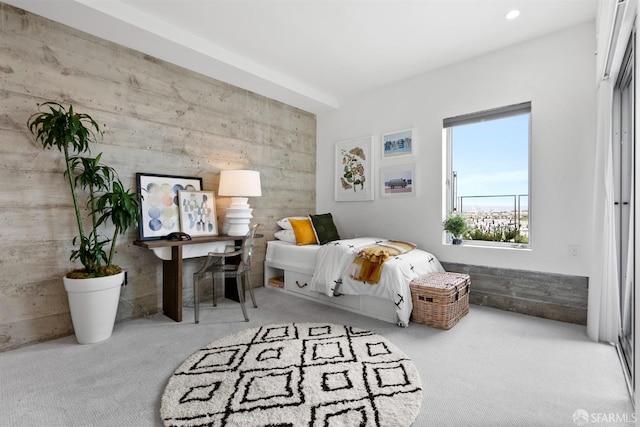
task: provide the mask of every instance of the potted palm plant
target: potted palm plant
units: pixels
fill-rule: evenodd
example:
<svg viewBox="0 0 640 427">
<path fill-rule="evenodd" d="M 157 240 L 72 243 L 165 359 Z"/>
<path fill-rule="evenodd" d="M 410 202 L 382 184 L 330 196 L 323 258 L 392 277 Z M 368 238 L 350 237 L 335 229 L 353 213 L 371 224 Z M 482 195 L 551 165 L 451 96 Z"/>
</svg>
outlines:
<svg viewBox="0 0 640 427">
<path fill-rule="evenodd" d="M 63 279 L 68 296 L 74 332 L 79 343 L 84 344 L 99 342 L 108 339 L 112 334 L 120 293 L 120 287 L 124 282 L 125 272 L 118 266 L 113 264 L 117 237 L 138 224 L 139 206 L 137 195 L 124 187 L 114 169 L 100 163 L 101 155 L 90 157 L 90 144 L 102 133 L 96 121 L 88 115 L 76 113 L 70 105 L 68 109 L 55 102 L 47 102 L 39 105 L 39 111 L 28 119 L 28 128 L 45 149 L 57 148 L 64 156 L 64 176 L 70 188 L 78 231 L 78 235 L 74 238 L 70 261 L 80 261 L 82 268 L 71 271 Z M 100 231 L 110 225 L 114 227 L 111 238 L 103 236 Z M 84 197 L 87 214 L 83 214 L 79 197 Z"/>
<path fill-rule="evenodd" d="M 456 245 L 462 243 L 462 239 L 459 237 L 466 231 L 468 227 L 467 222 L 465 217 L 459 214 L 449 214 L 443 222 L 443 227 L 447 232 L 451 233 L 453 237 L 452 244 Z"/>
</svg>

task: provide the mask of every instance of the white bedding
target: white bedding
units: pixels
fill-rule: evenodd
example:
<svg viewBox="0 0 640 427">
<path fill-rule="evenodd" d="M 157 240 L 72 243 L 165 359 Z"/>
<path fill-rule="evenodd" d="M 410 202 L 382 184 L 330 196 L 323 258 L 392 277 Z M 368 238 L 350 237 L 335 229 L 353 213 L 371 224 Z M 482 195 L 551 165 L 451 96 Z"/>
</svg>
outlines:
<svg viewBox="0 0 640 427">
<path fill-rule="evenodd" d="M 298 246 L 294 243 L 291 243 L 278 240 L 268 241 L 265 257 L 265 261 L 276 267 L 286 267 L 291 270 L 307 273 L 311 275 L 314 271 L 316 266 L 317 254 L 320 248 L 320 245 L 308 245 Z"/>
<path fill-rule="evenodd" d="M 360 249 L 385 239 L 365 237 L 331 242 L 321 246 L 315 245 L 298 246 L 294 244 L 283 242 L 269 242 L 265 261 L 282 266 L 290 266 L 300 271 L 307 271 L 314 274 L 310 283 L 310 289 L 327 295 L 331 297 L 335 294 L 367 295 L 394 301 L 399 325 L 405 327 L 409 324 L 412 306 L 409 284 L 414 278 L 430 272 L 444 271 L 439 261 L 430 253 L 419 249 L 415 249 L 388 260 L 384 263 L 379 284 L 372 285 L 351 279 L 345 272 L 351 264 Z"/>
<path fill-rule="evenodd" d="M 309 289 L 331 296 L 335 293 L 340 294 L 373 296 L 393 301 L 396 306 L 396 312 L 398 316 L 398 325 L 404 327 L 408 326 L 412 308 L 411 295 L 409 285 L 412 279 L 427 273 L 445 271 L 435 256 L 428 252 L 419 249 L 415 249 L 395 257 L 391 258 L 384 263 L 379 284 L 369 284 L 350 278 L 346 271 L 353 261 L 361 248 L 387 239 L 363 237 L 352 239 L 335 241 L 322 246 L 318 252 L 316 267 Z"/>
</svg>

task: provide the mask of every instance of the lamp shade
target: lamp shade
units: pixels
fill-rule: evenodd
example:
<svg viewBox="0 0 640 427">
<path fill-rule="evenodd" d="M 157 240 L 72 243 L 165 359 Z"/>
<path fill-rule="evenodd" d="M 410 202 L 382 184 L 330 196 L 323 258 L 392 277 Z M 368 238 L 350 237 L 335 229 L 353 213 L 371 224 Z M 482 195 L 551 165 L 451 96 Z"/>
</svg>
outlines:
<svg viewBox="0 0 640 427">
<path fill-rule="evenodd" d="M 220 177 L 218 193 L 219 196 L 236 197 L 258 197 L 262 196 L 261 187 L 260 175 L 259 171 L 245 170 L 224 170 L 220 172 Z"/>
</svg>

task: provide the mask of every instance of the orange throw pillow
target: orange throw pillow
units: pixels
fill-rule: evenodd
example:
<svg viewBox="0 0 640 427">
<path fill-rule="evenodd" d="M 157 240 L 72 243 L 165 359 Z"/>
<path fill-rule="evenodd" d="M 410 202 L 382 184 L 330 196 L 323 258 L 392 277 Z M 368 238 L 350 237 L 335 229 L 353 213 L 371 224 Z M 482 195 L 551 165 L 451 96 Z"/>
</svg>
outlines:
<svg viewBox="0 0 640 427">
<path fill-rule="evenodd" d="M 313 228 L 311 222 L 308 218 L 304 219 L 296 219 L 290 218 L 289 221 L 294 231 L 296 239 L 296 244 L 299 245 L 317 244 L 317 242 Z"/>
</svg>

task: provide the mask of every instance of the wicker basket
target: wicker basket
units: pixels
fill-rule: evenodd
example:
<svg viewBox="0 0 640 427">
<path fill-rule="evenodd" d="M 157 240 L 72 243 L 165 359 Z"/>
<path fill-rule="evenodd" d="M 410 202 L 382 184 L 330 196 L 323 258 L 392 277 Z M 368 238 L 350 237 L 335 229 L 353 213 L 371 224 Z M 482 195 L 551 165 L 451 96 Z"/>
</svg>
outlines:
<svg viewBox="0 0 640 427">
<path fill-rule="evenodd" d="M 469 312 L 470 277 L 466 274 L 447 272 L 440 273 L 430 273 L 415 279 L 410 283 L 411 296 L 413 307 L 411 318 L 412 321 L 441 329 L 450 329 L 465 315 Z"/>
</svg>

